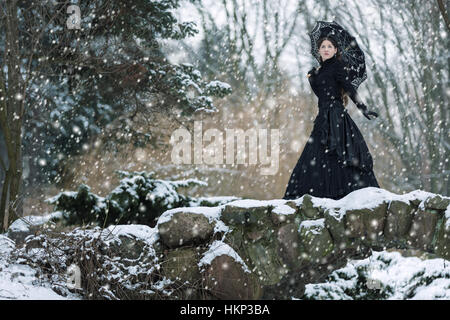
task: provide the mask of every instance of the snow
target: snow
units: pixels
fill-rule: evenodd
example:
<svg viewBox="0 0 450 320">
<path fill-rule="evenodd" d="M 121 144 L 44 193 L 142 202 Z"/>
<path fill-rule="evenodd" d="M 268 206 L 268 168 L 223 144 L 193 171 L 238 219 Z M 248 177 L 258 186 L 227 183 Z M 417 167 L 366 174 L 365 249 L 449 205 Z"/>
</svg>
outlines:
<svg viewBox="0 0 450 320">
<path fill-rule="evenodd" d="M 167 210 L 159 217 L 157 225 L 171 220 L 171 219 L 175 213 L 184 212 L 188 213 L 201 214 L 205 215 L 207 217 L 214 219 L 219 219 L 221 214 L 222 208 L 222 206 L 215 207 L 211 207 L 202 206 L 198 207 L 181 207 Z"/>
<path fill-rule="evenodd" d="M 28 266 L 17 264 L 10 264 L 12 265 L 5 264 L 0 267 L 2 271 L 0 274 L 0 299 L 41 300 L 58 300 L 69 299 L 59 295 L 51 289 L 48 285 L 44 284 L 39 285 L 35 270 Z"/>
<path fill-rule="evenodd" d="M 9 231 L 16 232 L 25 232 L 29 231 L 29 227 L 32 225 L 36 226 L 45 224 L 53 218 L 59 218 L 61 217 L 63 213 L 61 211 L 57 211 L 43 216 L 26 216 L 18 219 L 13 222 L 8 229 Z"/>
<path fill-rule="evenodd" d="M 6 256 L 8 254 L 14 249 L 15 245 L 14 241 L 3 235 L 0 235 L 0 258 L 1 260 L 2 256 Z"/>
<path fill-rule="evenodd" d="M 305 220 L 301 222 L 299 228 L 299 233 L 303 227 L 307 229 L 307 233 L 320 234 L 321 232 L 325 227 L 325 219 L 323 218 L 319 219 L 313 220 Z"/>
<path fill-rule="evenodd" d="M 36 270 L 26 265 L 15 263 L 10 263 L 8 260 L 9 254 L 13 251 L 15 246 L 14 241 L 0 234 L 0 300 L 20 300 L 45 300 L 80 299 L 80 297 L 76 295 L 69 295 L 67 298 L 59 295 L 51 289 L 50 284 L 44 280 L 38 278 Z"/>
<path fill-rule="evenodd" d="M 371 257 L 361 260 L 352 260 L 343 268 L 336 270 L 328 277 L 327 282 L 315 284 L 310 284 L 306 285 L 305 296 L 311 299 L 341 300 L 364 299 L 365 292 L 359 293 L 355 293 L 357 287 L 361 287 L 361 283 L 357 284 L 361 276 L 357 273 L 362 273 L 366 279 L 371 279 L 377 281 L 381 284 L 380 288 L 383 294 L 387 295 L 387 300 L 403 300 L 407 299 L 416 300 L 423 300 L 450 299 L 450 262 L 440 258 L 423 260 L 417 257 L 404 257 L 398 252 L 389 252 L 385 251 L 377 252 L 374 251 Z"/>
<path fill-rule="evenodd" d="M 372 187 L 367 187 L 353 191 L 343 198 L 338 200 L 327 198 L 320 198 L 311 196 L 313 206 L 328 209 L 332 209 L 339 208 L 339 215 L 342 215 L 345 211 L 350 210 L 369 208 L 369 209 L 377 207 L 384 202 L 388 202 L 394 200 L 404 202 L 408 204 L 413 200 L 419 200 L 423 203 L 428 198 L 435 196 L 435 194 L 420 190 L 415 190 L 403 195 L 396 194 L 380 188 Z M 283 205 L 288 201 L 293 201 L 298 207 L 303 201 L 304 196 L 293 200 L 276 199 L 270 200 L 263 200 L 245 199 L 229 202 L 227 205 L 243 208 L 251 208 L 271 205 L 275 207 Z M 287 209 L 276 209 L 277 213 L 280 210 L 289 210 Z"/>
<path fill-rule="evenodd" d="M 209 82 L 206 86 L 207 89 L 221 88 L 223 90 L 230 90 L 233 88 L 228 84 L 227 83 L 220 81 L 217 80 Z"/>
<path fill-rule="evenodd" d="M 345 215 L 345 211 L 337 210 L 333 208 L 334 209 L 329 209 L 329 215 L 335 218 L 336 220 L 341 221 Z"/>
<path fill-rule="evenodd" d="M 220 219 L 222 212 L 226 205 L 231 205 L 235 207 L 248 208 L 270 206 L 274 206 L 273 212 L 280 215 L 288 215 L 296 213 L 294 209 L 284 203 L 288 200 L 273 199 L 275 200 L 263 200 L 243 199 L 233 201 L 214 207 L 201 206 L 197 207 L 181 207 L 167 210 L 158 218 L 157 226 L 171 220 L 174 214 L 181 212 L 199 214 L 201 214 L 208 218 L 211 223 L 215 221 L 215 233 L 220 232 L 229 232 L 230 230 Z M 225 199 L 229 199 L 229 197 L 225 197 Z"/>
<path fill-rule="evenodd" d="M 157 228 L 152 228 L 146 225 L 141 225 L 135 224 L 133 225 L 112 225 L 102 231 L 102 235 L 108 235 L 110 234 L 116 237 L 124 236 L 127 237 L 133 237 L 144 242 L 145 242 L 151 246 L 159 239 L 159 234 Z"/>
<path fill-rule="evenodd" d="M 236 252 L 236 251 L 227 244 L 219 240 L 215 240 L 210 246 L 208 250 L 204 253 L 202 258 L 198 264 L 198 265 L 201 270 L 204 265 L 210 265 L 215 258 L 223 255 L 227 255 L 233 258 L 234 260 L 242 265 L 245 272 L 252 273 L 240 256 Z"/>
<path fill-rule="evenodd" d="M 446 218 L 445 226 L 446 230 L 450 229 L 450 205 L 448 206 L 447 207 L 447 208 L 445 212 L 445 220 Z"/>
<path fill-rule="evenodd" d="M 415 300 L 432 300 L 441 299 L 450 300 L 450 294 L 449 290 L 450 286 L 450 279 L 436 279 L 428 286 L 421 286 L 415 291 L 417 292 L 412 299 Z M 397 298 L 400 299 L 402 298 Z"/>
<path fill-rule="evenodd" d="M 398 288 L 390 299 L 403 299 L 405 292 L 412 289 L 419 281 L 412 281 L 414 277 L 423 273 L 420 277 L 424 279 L 428 277 L 432 277 L 438 275 L 444 275 L 447 279 L 440 279 L 436 282 L 434 281 L 427 285 L 423 285 L 414 290 L 416 292 L 412 299 L 435 299 L 440 295 L 444 295 L 446 299 L 450 299 L 450 262 L 440 258 L 436 259 L 422 260 L 417 257 L 410 257 L 406 258 L 402 257 L 400 253 L 396 252 L 388 253 L 380 253 L 374 252 L 374 258 L 377 259 L 387 256 L 391 260 L 387 268 L 380 268 L 373 271 L 371 276 L 373 279 L 380 280 L 383 284 L 392 286 Z"/>
<path fill-rule="evenodd" d="M 57 200 L 60 196 L 62 194 L 66 195 L 67 197 L 72 198 L 76 197 L 78 193 L 77 191 L 65 191 L 47 199 L 46 198 L 46 202 L 50 203 L 51 204 L 57 201 Z"/>
<path fill-rule="evenodd" d="M 394 200 L 403 202 L 408 204 L 413 200 L 420 200 L 422 205 L 429 198 L 435 196 L 435 194 L 420 190 L 415 190 L 402 195 L 396 194 L 380 188 L 372 187 L 361 188 L 350 193 L 342 199 L 336 200 L 311 196 L 313 207 L 321 207 L 325 209 L 330 209 L 330 214 L 340 219 L 344 216 L 346 211 L 366 208 L 371 209 L 375 208 L 380 205 Z M 227 205 L 242 208 L 251 208 L 268 206 L 272 206 L 275 208 L 271 211 L 277 214 L 293 214 L 295 210 L 284 203 L 292 200 L 298 207 L 303 201 L 303 196 L 297 199 L 291 200 L 278 199 L 268 200 L 242 199 L 229 202 L 224 205 L 216 207 L 219 212 L 221 208 Z M 447 224 L 450 224 L 450 208 L 447 208 L 446 214 Z M 208 214 L 206 210 L 204 214 Z M 204 209 L 198 209 L 201 211 Z"/>
<path fill-rule="evenodd" d="M 288 200 L 275 199 L 271 200 L 263 200 L 245 199 L 241 199 L 243 200 L 239 200 L 233 201 L 227 204 L 235 207 L 246 208 L 260 207 L 272 205 L 275 206 L 281 205 L 286 203 Z"/>
<path fill-rule="evenodd" d="M 279 215 L 291 215 L 295 213 L 297 211 L 291 207 L 287 205 L 279 205 L 273 209 L 272 212 Z"/>
<path fill-rule="evenodd" d="M 386 203 L 394 200 L 404 202 L 408 204 L 413 200 L 420 200 L 422 206 L 427 198 L 435 196 L 435 194 L 420 190 L 415 190 L 402 195 L 396 194 L 380 188 L 372 187 L 361 188 L 350 193 L 342 199 L 336 200 L 325 198 L 320 198 L 312 196 L 312 202 L 314 207 L 321 207 L 326 209 L 330 209 L 330 213 L 340 220 L 344 216 L 346 211 L 350 210 L 365 209 L 373 209 L 385 202 Z M 303 201 L 303 196 L 293 201 L 299 206 Z M 450 217 L 450 213 L 448 213 L 447 222 Z"/>
<path fill-rule="evenodd" d="M 396 194 L 380 188 L 372 187 L 361 188 L 350 193 L 342 199 L 336 200 L 311 196 L 313 206 L 323 208 L 324 210 L 329 209 L 329 214 L 339 220 L 343 218 L 348 210 L 364 209 L 366 208 L 371 209 L 375 208 L 383 203 L 387 203 L 394 200 L 403 202 L 409 204 L 413 200 L 420 200 L 422 206 L 428 198 L 435 196 L 435 194 L 420 190 L 415 190 L 402 195 Z M 249 209 L 252 208 L 273 206 L 272 212 L 281 215 L 295 214 L 295 209 L 285 204 L 291 200 L 299 207 L 303 201 L 303 196 L 293 200 L 278 199 L 268 200 L 242 199 L 233 201 L 214 207 L 184 207 L 171 209 L 164 212 L 158 220 L 158 224 L 169 221 L 176 212 L 184 212 L 200 214 L 205 215 L 211 221 L 216 221 L 217 233 L 219 230 L 227 232 L 229 230 L 220 219 L 221 213 L 225 206 L 230 206 Z M 445 212 L 446 220 L 446 226 L 450 228 L 450 205 Z"/>
<path fill-rule="evenodd" d="M 181 212 L 199 214 L 203 215 L 208 218 L 209 222 L 215 223 L 214 233 L 224 232 L 224 237 L 230 230 L 220 219 L 221 213 L 223 209 L 224 205 L 219 205 L 221 206 L 211 207 L 202 206 L 196 207 L 182 207 L 166 210 L 159 218 L 157 223 L 156 228 L 158 228 L 160 224 L 167 222 L 171 220 L 174 214 Z"/>
<path fill-rule="evenodd" d="M 194 200 L 197 202 L 204 201 L 202 200 L 208 201 L 214 203 L 224 204 L 235 200 L 241 199 L 240 197 L 232 196 L 209 196 L 207 197 L 198 197 Z"/>
</svg>

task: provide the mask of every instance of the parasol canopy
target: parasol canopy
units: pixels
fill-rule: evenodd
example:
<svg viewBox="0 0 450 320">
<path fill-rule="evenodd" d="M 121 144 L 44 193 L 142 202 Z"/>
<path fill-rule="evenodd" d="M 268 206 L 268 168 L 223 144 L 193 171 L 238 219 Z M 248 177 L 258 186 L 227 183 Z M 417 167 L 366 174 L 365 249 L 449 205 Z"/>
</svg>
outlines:
<svg viewBox="0 0 450 320">
<path fill-rule="evenodd" d="M 341 54 L 344 63 L 348 72 L 349 78 L 356 91 L 359 86 L 367 77 L 364 52 L 361 49 L 357 43 L 356 39 L 352 35 L 336 22 L 317 21 L 312 31 L 308 33 L 311 40 L 311 53 L 320 63 L 320 55 L 317 48 L 318 40 L 322 37 L 326 36 L 334 38 L 336 41 L 338 46 L 338 50 Z"/>
</svg>

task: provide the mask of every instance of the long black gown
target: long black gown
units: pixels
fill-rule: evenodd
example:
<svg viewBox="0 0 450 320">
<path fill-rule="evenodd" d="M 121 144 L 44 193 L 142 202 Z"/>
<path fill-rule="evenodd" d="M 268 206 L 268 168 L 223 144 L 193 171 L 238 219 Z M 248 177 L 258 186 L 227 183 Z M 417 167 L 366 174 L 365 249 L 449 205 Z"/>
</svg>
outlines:
<svg viewBox="0 0 450 320">
<path fill-rule="evenodd" d="M 318 99 L 319 112 L 315 119 L 312 132 L 296 165 L 291 174 L 283 199 L 296 199 L 307 193 L 313 196 L 335 199 L 339 199 L 355 190 L 369 186 L 379 187 L 373 171 L 373 160 L 362 134 L 344 107 L 340 91 L 342 87 L 348 94 L 357 107 L 362 110 L 367 108 L 361 101 L 356 91 L 348 79 L 343 63 L 335 55 L 321 63 L 319 71 L 310 71 L 309 82 Z"/>
</svg>

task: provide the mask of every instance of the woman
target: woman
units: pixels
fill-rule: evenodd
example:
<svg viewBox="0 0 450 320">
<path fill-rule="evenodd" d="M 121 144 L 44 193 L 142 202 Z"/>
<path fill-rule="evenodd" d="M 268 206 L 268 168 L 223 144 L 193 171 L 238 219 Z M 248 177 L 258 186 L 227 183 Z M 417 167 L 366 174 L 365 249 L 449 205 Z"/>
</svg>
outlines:
<svg viewBox="0 0 450 320">
<path fill-rule="evenodd" d="M 320 56 L 320 67 L 311 69 L 307 75 L 311 86 L 318 99 L 319 112 L 314 122 L 314 127 L 306 145 L 292 173 L 283 199 L 294 199 L 306 194 L 334 199 L 340 199 L 354 190 L 370 186 L 379 187 L 378 183 L 373 172 L 373 161 L 367 146 L 361 133 L 345 108 L 348 101 L 347 93 L 357 107 L 361 110 L 365 117 L 371 120 L 370 116 L 378 116 L 377 112 L 369 111 L 360 98 L 348 78 L 335 39 L 331 37 L 323 37 L 318 42 L 318 48 Z"/>
</svg>

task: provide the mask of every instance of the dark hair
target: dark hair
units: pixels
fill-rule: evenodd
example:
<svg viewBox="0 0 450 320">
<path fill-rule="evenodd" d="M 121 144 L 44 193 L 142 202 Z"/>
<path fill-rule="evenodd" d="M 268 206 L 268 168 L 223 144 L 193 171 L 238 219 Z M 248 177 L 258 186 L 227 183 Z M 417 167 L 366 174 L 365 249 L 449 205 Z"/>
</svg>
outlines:
<svg viewBox="0 0 450 320">
<path fill-rule="evenodd" d="M 343 61 L 342 60 L 342 58 L 341 53 L 337 44 L 337 41 L 331 36 L 324 36 L 319 39 L 317 43 L 317 51 L 319 51 L 319 49 L 323 41 L 327 40 L 330 41 L 337 50 L 336 55 L 337 60 Z M 348 103 L 348 96 L 342 88 L 341 89 L 341 95 L 343 102 L 343 103 L 345 107 Z M 322 58 L 319 54 L 319 58 L 321 64 L 322 62 Z"/>
</svg>

